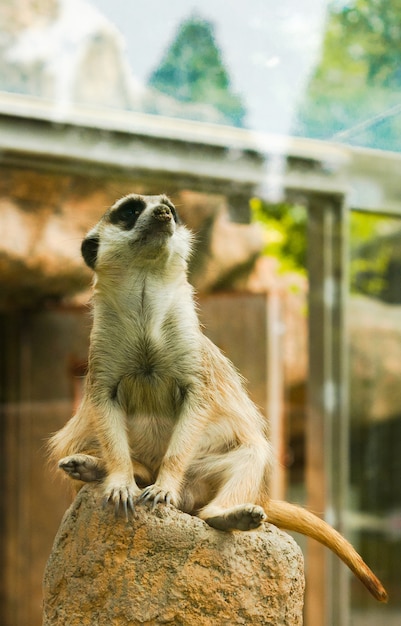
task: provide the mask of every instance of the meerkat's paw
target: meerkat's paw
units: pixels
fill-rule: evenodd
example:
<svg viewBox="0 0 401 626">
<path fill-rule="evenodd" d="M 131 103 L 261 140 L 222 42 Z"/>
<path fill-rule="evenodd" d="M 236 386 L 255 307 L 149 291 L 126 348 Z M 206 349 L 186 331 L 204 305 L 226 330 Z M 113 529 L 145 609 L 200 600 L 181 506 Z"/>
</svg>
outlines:
<svg viewBox="0 0 401 626">
<path fill-rule="evenodd" d="M 225 531 L 238 530 L 246 531 L 258 528 L 267 517 L 263 509 L 259 506 L 251 504 L 246 504 L 227 509 L 218 515 L 210 517 L 202 517 L 207 524 L 214 528 Z"/>
<path fill-rule="evenodd" d="M 57 465 L 72 478 L 78 480 L 85 482 L 93 482 L 98 481 L 104 478 L 106 473 L 105 468 L 98 458 L 84 454 L 75 454 L 62 458 Z"/>
<path fill-rule="evenodd" d="M 118 475 L 112 474 L 108 476 L 105 484 L 103 504 L 104 508 L 108 504 L 113 504 L 116 517 L 118 517 L 121 511 L 123 512 L 126 519 L 128 519 L 128 513 L 134 513 L 134 503 L 140 494 L 141 492 L 134 480 L 128 481 Z"/>
<path fill-rule="evenodd" d="M 171 504 L 176 505 L 176 501 L 177 499 L 173 491 L 167 491 L 155 484 L 153 484 L 145 488 L 137 500 L 138 503 L 143 502 L 148 503 L 146 502 L 152 503 L 152 511 L 158 503 L 164 503 L 169 505 Z"/>
</svg>

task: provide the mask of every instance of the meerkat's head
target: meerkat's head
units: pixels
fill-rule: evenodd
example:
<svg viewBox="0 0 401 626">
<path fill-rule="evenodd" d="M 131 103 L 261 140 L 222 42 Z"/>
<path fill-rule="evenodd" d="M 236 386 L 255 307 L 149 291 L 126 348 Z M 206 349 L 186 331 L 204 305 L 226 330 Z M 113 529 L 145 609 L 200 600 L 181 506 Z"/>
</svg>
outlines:
<svg viewBox="0 0 401 626">
<path fill-rule="evenodd" d="M 180 221 L 174 206 L 167 196 L 163 195 L 155 196 L 147 196 L 131 194 L 120 199 L 106 212 L 98 223 L 88 234 L 82 243 L 81 249 L 83 257 L 87 265 L 94 270 L 97 274 L 115 269 L 123 271 L 129 267 L 150 266 L 159 266 L 179 259 L 185 262 L 190 254 L 191 246 L 191 234 Z"/>
</svg>

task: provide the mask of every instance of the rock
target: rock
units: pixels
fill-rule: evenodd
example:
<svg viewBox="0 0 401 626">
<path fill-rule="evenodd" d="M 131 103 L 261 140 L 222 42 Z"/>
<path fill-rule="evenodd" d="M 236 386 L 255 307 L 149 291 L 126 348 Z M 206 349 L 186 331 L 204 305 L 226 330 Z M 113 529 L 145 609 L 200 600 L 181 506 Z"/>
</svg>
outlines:
<svg viewBox="0 0 401 626">
<path fill-rule="evenodd" d="M 219 290 L 232 290 L 238 284 L 241 289 L 252 271 L 256 261 L 262 253 L 264 243 L 262 230 L 258 224 L 236 223 L 231 220 L 229 210 L 229 202 L 224 197 L 190 192 L 182 194 L 185 204 L 184 210 L 179 209 L 185 221 L 195 233 L 195 242 L 194 253 L 190 267 L 190 279 L 192 283 L 199 292 L 209 292 Z M 241 215 L 247 215 L 246 204 Z"/>
<path fill-rule="evenodd" d="M 102 105 L 129 109 L 141 98 L 141 86 L 136 84 L 130 73 L 125 57 L 124 42 L 116 27 L 93 6 L 80 0 L 39 0 L 35 3 L 27 2 L 24 12 L 19 11 L 17 7 L 0 7 L 3 31 L 0 43 L 0 65 L 3 89 L 11 92 L 24 93 L 45 98 L 56 102 L 61 111 L 73 102 Z"/>
<path fill-rule="evenodd" d="M 140 505 L 133 520 L 115 519 L 112 506 L 102 510 L 100 488 L 89 485 L 82 489 L 63 519 L 47 565 L 44 582 L 44 626 L 90 626 L 111 624 L 121 626 L 170 624 L 197 626 L 248 624 L 278 626 L 294 626 L 302 624 L 304 580 L 302 553 L 290 536 L 270 525 L 265 524 L 262 531 L 226 533 L 212 529 L 199 519 L 160 504 L 155 511 Z"/>
<path fill-rule="evenodd" d="M 2 217 L 2 237 L 0 241 L 0 308 L 33 307 L 43 302 L 73 298 L 89 287 L 93 273 L 84 264 L 80 252 L 81 241 L 86 233 L 100 218 L 106 207 L 111 206 L 119 196 L 132 192 L 145 193 L 153 190 L 132 185 L 129 181 L 119 181 L 117 193 L 113 176 L 102 180 L 83 176 L 40 172 L 19 168 L 10 168 L 0 182 L 0 213 Z M 174 194 L 173 199 L 179 208 L 182 219 L 195 232 L 195 249 L 192 257 L 191 280 L 198 291 L 212 291 L 223 283 L 226 288 L 232 287 L 237 276 L 250 271 L 263 245 L 257 225 L 236 224 L 229 221 L 226 200 L 220 195 L 182 191 Z"/>
</svg>

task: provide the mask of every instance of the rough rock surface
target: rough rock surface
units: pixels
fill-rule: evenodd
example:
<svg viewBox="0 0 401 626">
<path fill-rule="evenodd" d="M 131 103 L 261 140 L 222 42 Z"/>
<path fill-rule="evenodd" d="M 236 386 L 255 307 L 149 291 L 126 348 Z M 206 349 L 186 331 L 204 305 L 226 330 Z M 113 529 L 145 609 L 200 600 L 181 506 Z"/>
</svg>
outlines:
<svg viewBox="0 0 401 626">
<path fill-rule="evenodd" d="M 112 507 L 102 509 L 100 489 L 87 485 L 80 492 L 63 519 L 46 568 L 44 583 L 44 626 L 91 626 L 111 624 L 115 626 L 173 624 L 187 626 L 251 624 L 275 626 L 294 626 L 302 624 L 303 593 L 304 587 L 303 560 L 299 546 L 285 533 L 266 523 L 262 531 L 225 533 L 212 529 L 199 519 L 184 514 L 170 507 L 159 505 L 154 512 L 144 506 L 138 507 L 134 520 L 115 519 Z"/>
</svg>

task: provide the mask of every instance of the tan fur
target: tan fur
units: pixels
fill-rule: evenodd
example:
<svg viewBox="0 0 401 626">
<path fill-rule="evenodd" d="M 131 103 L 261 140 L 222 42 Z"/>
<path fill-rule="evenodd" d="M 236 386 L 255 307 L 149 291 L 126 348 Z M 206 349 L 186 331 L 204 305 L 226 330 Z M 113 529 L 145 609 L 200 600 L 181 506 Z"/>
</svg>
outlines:
<svg viewBox="0 0 401 626">
<path fill-rule="evenodd" d="M 103 217 L 83 242 L 83 254 L 86 261 L 95 271 L 94 298 L 94 317 L 89 356 L 89 367 L 84 397 L 78 412 L 50 441 L 51 454 L 72 478 L 82 481 L 103 480 L 105 499 L 127 512 L 136 501 L 169 502 L 186 512 L 197 515 L 213 527 L 223 530 L 247 530 L 258 527 L 265 519 L 280 526 L 313 537 L 329 547 L 346 562 L 377 599 L 385 601 L 387 593 L 350 544 L 323 521 L 298 506 L 269 500 L 268 487 L 273 457 L 265 420 L 245 392 L 241 378 L 233 366 L 201 332 L 191 289 L 186 277 L 187 261 L 191 246 L 191 235 L 177 220 L 174 207 L 166 196 L 131 196 L 119 200 Z"/>
</svg>

